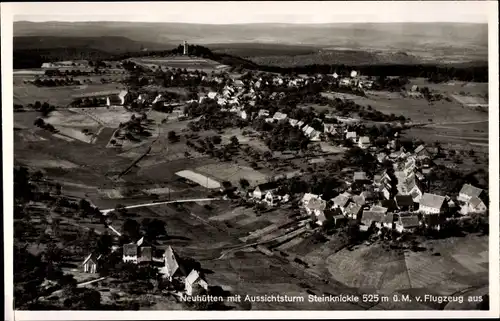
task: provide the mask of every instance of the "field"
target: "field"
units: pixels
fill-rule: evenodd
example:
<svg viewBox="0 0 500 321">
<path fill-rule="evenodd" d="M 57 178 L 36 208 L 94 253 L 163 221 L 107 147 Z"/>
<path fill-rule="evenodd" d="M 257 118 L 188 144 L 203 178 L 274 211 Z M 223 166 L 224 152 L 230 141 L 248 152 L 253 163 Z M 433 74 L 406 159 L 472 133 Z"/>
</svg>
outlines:
<svg viewBox="0 0 500 321">
<path fill-rule="evenodd" d="M 235 186 L 239 186 L 240 179 L 244 178 L 248 180 L 251 186 L 254 186 L 266 182 L 267 176 L 249 167 L 245 166 L 238 165 L 231 163 L 219 163 L 215 164 L 211 164 L 202 166 L 196 168 L 195 171 L 202 174 L 215 177 L 220 181 L 229 181 Z"/>
<path fill-rule="evenodd" d="M 19 104 L 24 105 L 33 104 L 37 101 L 43 102 L 47 102 L 58 107 L 66 107 L 74 100 L 73 96 L 75 95 L 101 91 L 120 89 L 125 88 L 120 84 L 89 84 L 77 86 L 49 87 L 38 87 L 34 85 L 26 84 L 18 84 L 13 86 L 14 98 L 14 104 Z"/>
<path fill-rule="evenodd" d="M 188 170 L 184 170 L 176 173 L 179 176 L 187 179 L 207 188 L 212 189 L 220 188 L 221 187 L 220 183 L 208 177 L 198 173 Z"/>
<path fill-rule="evenodd" d="M 198 70 L 208 72 L 212 71 L 221 70 L 226 67 L 212 60 L 194 57 L 176 56 L 171 57 L 162 57 L 156 58 L 152 57 L 142 58 L 134 58 L 130 60 L 145 65 L 149 67 L 162 68 L 178 68 L 190 70 Z"/>
</svg>

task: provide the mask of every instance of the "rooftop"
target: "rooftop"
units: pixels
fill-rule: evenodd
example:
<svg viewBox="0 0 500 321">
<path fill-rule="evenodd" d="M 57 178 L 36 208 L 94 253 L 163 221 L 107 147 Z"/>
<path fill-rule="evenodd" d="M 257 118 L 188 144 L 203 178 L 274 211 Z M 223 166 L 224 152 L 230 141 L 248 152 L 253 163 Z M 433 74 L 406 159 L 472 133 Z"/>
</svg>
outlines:
<svg viewBox="0 0 500 321">
<path fill-rule="evenodd" d="M 424 193 L 421 199 L 420 200 L 420 206 L 425 206 L 431 208 L 437 209 L 441 209 L 445 200 L 445 197 L 438 195 L 428 193 Z"/>
</svg>

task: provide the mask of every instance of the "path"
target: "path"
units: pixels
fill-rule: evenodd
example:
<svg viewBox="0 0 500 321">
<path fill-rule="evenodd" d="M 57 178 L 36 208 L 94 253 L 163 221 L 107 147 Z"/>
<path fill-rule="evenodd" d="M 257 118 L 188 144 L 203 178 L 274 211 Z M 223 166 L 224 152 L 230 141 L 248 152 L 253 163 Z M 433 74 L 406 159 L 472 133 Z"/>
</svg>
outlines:
<svg viewBox="0 0 500 321">
<path fill-rule="evenodd" d="M 438 126 L 445 125 L 452 125 L 471 124 L 482 123 L 486 123 L 490 120 L 479 120 L 477 121 L 469 121 L 449 122 L 430 122 L 414 123 L 410 123 L 409 126 L 415 127 L 419 126 L 426 127 Z"/>
<path fill-rule="evenodd" d="M 212 201 L 217 200 L 221 200 L 224 198 L 200 198 L 196 199 L 187 199 L 159 202 L 145 203 L 134 205 L 123 207 L 126 209 L 155 206 L 169 204 L 178 203 L 195 202 Z M 100 211 L 104 215 L 106 215 L 110 212 L 116 210 L 114 209 L 105 209 Z"/>
</svg>

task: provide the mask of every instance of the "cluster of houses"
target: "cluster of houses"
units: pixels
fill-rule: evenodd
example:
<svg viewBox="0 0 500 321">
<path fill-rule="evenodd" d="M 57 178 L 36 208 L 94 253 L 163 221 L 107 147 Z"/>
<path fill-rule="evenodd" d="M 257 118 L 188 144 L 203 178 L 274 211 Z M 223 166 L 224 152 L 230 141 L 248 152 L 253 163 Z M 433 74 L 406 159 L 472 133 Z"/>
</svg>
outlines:
<svg viewBox="0 0 500 321">
<path fill-rule="evenodd" d="M 431 229 L 440 230 L 443 221 L 451 218 L 451 213 L 458 213 L 463 216 L 473 213 L 483 213 L 487 211 L 487 206 L 484 199 L 484 190 L 465 183 L 457 197 L 443 196 L 426 192 L 427 186 L 425 173 L 429 173 L 432 161 L 429 154 L 424 146 L 418 146 L 413 153 L 408 153 L 402 150 L 387 157 L 393 161 L 394 175 L 389 175 L 385 169 L 370 179 L 365 172 L 355 172 L 351 180 L 347 182 L 349 189 L 330 200 L 323 200 L 321 196 L 307 193 L 303 196 L 301 204 L 304 209 L 315 221 L 319 225 L 332 224 L 336 226 L 344 223 L 349 219 L 359 221 L 360 231 L 367 231 L 373 228 L 394 230 L 400 233 L 413 231 L 421 226 Z"/>
<path fill-rule="evenodd" d="M 172 282 L 176 281 L 184 285 L 184 291 L 179 295 L 192 295 L 203 289 L 208 291 L 208 284 L 199 270 L 193 269 L 189 270 L 182 262 L 171 246 L 167 246 L 163 253 L 142 238 L 138 241 L 123 245 L 123 252 L 122 261 L 126 263 L 139 264 L 151 264 L 155 262 L 164 278 Z M 93 274 L 98 272 L 103 256 L 92 253 L 85 258 L 82 264 L 83 272 Z M 116 251 L 118 248 L 114 246 L 113 250 Z"/>
</svg>

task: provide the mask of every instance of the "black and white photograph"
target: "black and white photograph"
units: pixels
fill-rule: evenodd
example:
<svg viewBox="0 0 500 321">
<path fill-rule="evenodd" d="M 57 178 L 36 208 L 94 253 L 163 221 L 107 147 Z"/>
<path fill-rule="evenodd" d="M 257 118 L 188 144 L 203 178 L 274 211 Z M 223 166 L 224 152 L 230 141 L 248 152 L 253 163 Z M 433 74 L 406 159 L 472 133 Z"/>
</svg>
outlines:
<svg viewBox="0 0 500 321">
<path fill-rule="evenodd" d="M 190 318 L 186 313 L 195 311 L 224 318 L 287 311 L 287 317 L 308 317 L 307 311 L 332 318 L 341 316 L 365 317 L 386 311 L 399 311 L 399 316 L 499 316 L 498 64 L 498 5 L 496 1 L 455 1 L 187 2 L 34 2 L 2 3 L 2 90 L 6 320 L 63 320 L 57 312 L 65 313 L 64 320 L 107 316 L 145 318 L 155 312 L 163 318 Z"/>
</svg>

